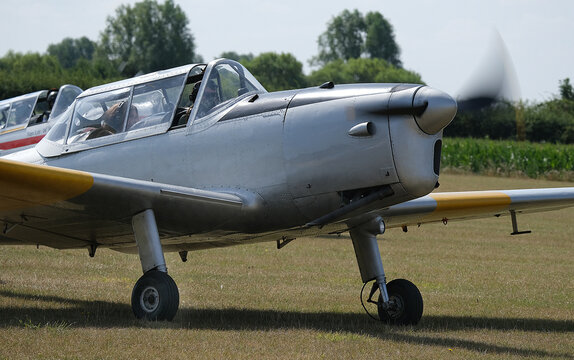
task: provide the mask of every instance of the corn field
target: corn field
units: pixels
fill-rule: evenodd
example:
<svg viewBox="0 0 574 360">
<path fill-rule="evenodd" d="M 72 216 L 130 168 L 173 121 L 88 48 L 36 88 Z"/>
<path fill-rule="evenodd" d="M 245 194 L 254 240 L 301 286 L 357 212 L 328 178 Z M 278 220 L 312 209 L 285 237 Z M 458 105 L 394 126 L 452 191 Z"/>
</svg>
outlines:
<svg viewBox="0 0 574 360">
<path fill-rule="evenodd" d="M 486 139 L 460 138 L 445 137 L 443 141 L 441 165 L 443 169 L 452 170 L 459 170 L 488 175 L 519 176 L 526 176 L 532 178 L 546 178 L 556 180 L 563 180 L 574 181 L 574 145 L 509 141 L 498 141 Z"/>
</svg>

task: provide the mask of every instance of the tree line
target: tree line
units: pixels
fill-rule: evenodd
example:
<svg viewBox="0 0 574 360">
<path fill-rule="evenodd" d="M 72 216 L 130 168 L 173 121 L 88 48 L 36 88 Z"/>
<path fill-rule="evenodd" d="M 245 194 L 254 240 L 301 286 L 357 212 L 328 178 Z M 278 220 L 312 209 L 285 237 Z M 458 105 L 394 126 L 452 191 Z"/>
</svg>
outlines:
<svg viewBox="0 0 574 360">
<path fill-rule="evenodd" d="M 182 9 L 171 0 L 167 0 L 161 4 L 154 0 L 145 0 L 131 5 L 122 5 L 117 8 L 114 15 L 107 18 L 105 29 L 101 33 L 97 42 L 84 37 L 76 39 L 67 38 L 56 44 L 51 44 L 45 54 L 33 53 L 23 54 L 10 52 L 0 59 L 0 99 L 8 98 L 40 89 L 57 87 L 65 83 L 71 83 L 86 88 L 120 79 L 186 64 L 204 62 L 195 49 L 195 40 L 189 28 L 189 21 Z M 367 82 L 406 82 L 423 83 L 419 74 L 402 69 L 399 58 L 400 50 L 394 40 L 392 26 L 379 12 L 372 12 L 364 16 L 356 10 L 352 12 L 346 10 L 327 23 L 327 30 L 318 38 L 319 54 L 311 60 L 318 68 L 309 75 L 303 74 L 303 64 L 291 54 L 269 52 L 256 55 L 248 54 L 240 55 L 234 51 L 223 52 L 221 56 L 241 61 L 269 91 L 273 91 L 319 85 L 327 81 L 342 83 Z"/>
<path fill-rule="evenodd" d="M 97 42 L 86 38 L 67 38 L 56 44 L 51 44 L 45 53 L 31 53 L 23 54 L 10 52 L 0 59 L 0 100 L 43 89 L 56 88 L 67 83 L 74 84 L 84 89 L 141 74 L 191 63 L 205 62 L 195 49 L 195 39 L 191 32 L 188 19 L 183 10 L 171 0 L 166 0 L 161 4 L 154 0 L 146 0 L 130 5 L 120 5 L 114 15 L 107 18 L 106 25 Z M 306 76 L 303 71 L 303 64 L 290 53 L 267 52 L 256 55 L 226 51 L 219 56 L 237 60 L 247 67 L 268 91 L 275 91 L 314 86 L 330 81 L 337 83 L 365 83 L 369 82 L 424 83 L 419 73 L 403 69 L 400 57 L 400 48 L 395 41 L 393 26 L 378 12 L 361 13 L 357 10 L 345 10 L 326 23 L 326 30 L 317 37 L 318 53 L 309 62 L 314 70 Z M 574 93 L 568 78 L 560 82 L 560 97 L 546 102 L 529 104 L 499 101 L 472 111 L 461 111 L 445 131 L 445 136 L 467 136 L 480 138 L 505 139 L 574 143 Z"/>
<path fill-rule="evenodd" d="M 547 101 L 539 103 L 526 103 L 522 102 L 514 103 L 503 100 L 495 101 L 490 105 L 468 111 L 459 111 L 453 121 L 444 131 L 444 136 L 486 138 L 496 140 L 510 140 L 559 143 L 566 144 L 574 144 L 574 90 L 569 78 L 559 81 L 558 91 L 559 95 Z"/>
</svg>

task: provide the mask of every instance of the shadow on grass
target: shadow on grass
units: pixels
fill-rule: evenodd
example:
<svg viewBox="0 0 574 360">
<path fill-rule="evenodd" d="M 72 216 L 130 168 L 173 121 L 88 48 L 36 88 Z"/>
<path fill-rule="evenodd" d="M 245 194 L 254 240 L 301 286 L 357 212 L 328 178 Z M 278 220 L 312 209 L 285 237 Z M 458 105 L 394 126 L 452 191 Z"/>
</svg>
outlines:
<svg viewBox="0 0 574 360">
<path fill-rule="evenodd" d="M 574 360 L 574 354 L 554 353 L 541 350 L 517 348 L 490 343 L 467 340 L 447 335 L 450 331 L 483 329 L 501 331 L 513 330 L 533 332 L 574 332 L 574 321 L 564 320 L 509 318 L 483 318 L 448 316 L 426 316 L 416 327 L 390 327 L 373 320 L 361 313 L 308 312 L 297 312 L 230 308 L 224 309 L 180 309 L 173 322 L 158 322 L 154 323 L 134 319 L 130 304 L 72 299 L 58 296 L 32 295 L 0 290 L 0 297 L 20 299 L 36 304 L 35 307 L 0 307 L 0 328 L 7 328 L 63 326 L 67 328 L 98 327 L 106 328 L 125 327 L 210 330 L 231 331 L 241 330 L 246 331 L 282 329 L 299 329 L 329 332 L 343 332 L 370 336 L 375 338 L 416 345 L 433 345 L 447 348 L 456 347 L 473 351 L 524 356 L 559 357 Z M 43 303 L 51 303 L 47 308 L 43 308 Z"/>
</svg>

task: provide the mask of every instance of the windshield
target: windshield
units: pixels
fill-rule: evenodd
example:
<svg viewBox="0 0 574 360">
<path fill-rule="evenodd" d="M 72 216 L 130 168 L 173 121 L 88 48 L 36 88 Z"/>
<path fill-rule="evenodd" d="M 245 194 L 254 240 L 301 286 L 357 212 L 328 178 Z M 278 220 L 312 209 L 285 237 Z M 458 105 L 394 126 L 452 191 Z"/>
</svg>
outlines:
<svg viewBox="0 0 574 360">
<path fill-rule="evenodd" d="M 127 102 L 131 91 L 130 87 L 105 93 L 97 94 L 92 96 L 79 99 L 76 105 L 68 142 L 69 143 L 79 140 L 85 140 L 112 134 L 122 131 L 123 123 L 127 114 Z"/>
<path fill-rule="evenodd" d="M 262 85 L 241 65 L 235 61 L 220 59 L 207 64 L 193 64 L 166 70 L 91 88 L 80 94 L 68 109 L 54 117 L 55 124 L 40 144 L 42 156 L 57 156 L 65 149 L 61 147 L 53 147 L 53 144 L 70 145 L 64 150 L 72 152 L 107 143 L 132 139 L 186 126 L 191 123 L 192 132 L 199 131 L 215 123 L 226 110 L 239 101 L 253 94 L 266 92 Z M 123 136 L 110 136 L 115 134 L 123 134 Z M 98 138 L 102 140 L 92 140 Z"/>
<path fill-rule="evenodd" d="M 76 101 L 72 123 L 67 143 L 71 143 L 89 140 L 114 134 L 146 128 L 152 126 L 171 122 L 184 80 L 186 75 L 180 75 L 150 82 L 113 90 L 83 97 Z"/>
<path fill-rule="evenodd" d="M 211 115 L 218 113 L 229 107 L 239 99 L 252 94 L 266 92 L 265 88 L 240 64 L 229 60 L 223 59 L 211 64 L 209 72 L 195 87 L 200 89 L 196 94 L 190 94 L 195 119 L 193 124 L 197 127 L 201 125 L 202 128 L 211 124 Z"/>
<path fill-rule="evenodd" d="M 5 127 L 8 128 L 18 126 L 25 125 L 32 114 L 37 99 L 38 93 L 20 100 L 12 102 L 10 107 L 7 111 L 6 123 Z"/>
<path fill-rule="evenodd" d="M 54 126 L 50 130 L 44 139 L 60 144 L 63 144 L 65 139 L 66 133 L 69 126 L 69 120 L 72 114 L 72 111 L 74 107 L 73 104 L 67 108 L 63 113 L 55 117 L 51 117 L 51 120 L 55 121 Z"/>
<path fill-rule="evenodd" d="M 8 117 L 10 108 L 10 104 L 0 104 L 0 130 L 4 128 L 7 122 Z"/>
<path fill-rule="evenodd" d="M 63 113 L 73 102 L 75 99 L 82 91 L 79 87 L 72 85 L 65 85 L 60 88 L 52 108 L 50 116 L 50 119 L 52 119 Z"/>
</svg>

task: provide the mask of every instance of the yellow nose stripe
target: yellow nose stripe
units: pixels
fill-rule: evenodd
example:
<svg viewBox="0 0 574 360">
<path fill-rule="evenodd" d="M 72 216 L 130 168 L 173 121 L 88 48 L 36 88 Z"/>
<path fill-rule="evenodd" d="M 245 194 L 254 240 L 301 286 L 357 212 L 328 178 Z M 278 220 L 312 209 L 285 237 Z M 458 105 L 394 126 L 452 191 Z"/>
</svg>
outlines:
<svg viewBox="0 0 574 360">
<path fill-rule="evenodd" d="M 92 187 L 94 180 L 89 173 L 45 166 L 36 165 L 0 159 L 0 210 L 13 210 L 28 207 L 32 205 L 48 205 L 56 202 L 70 199 L 86 192 Z"/>
</svg>

